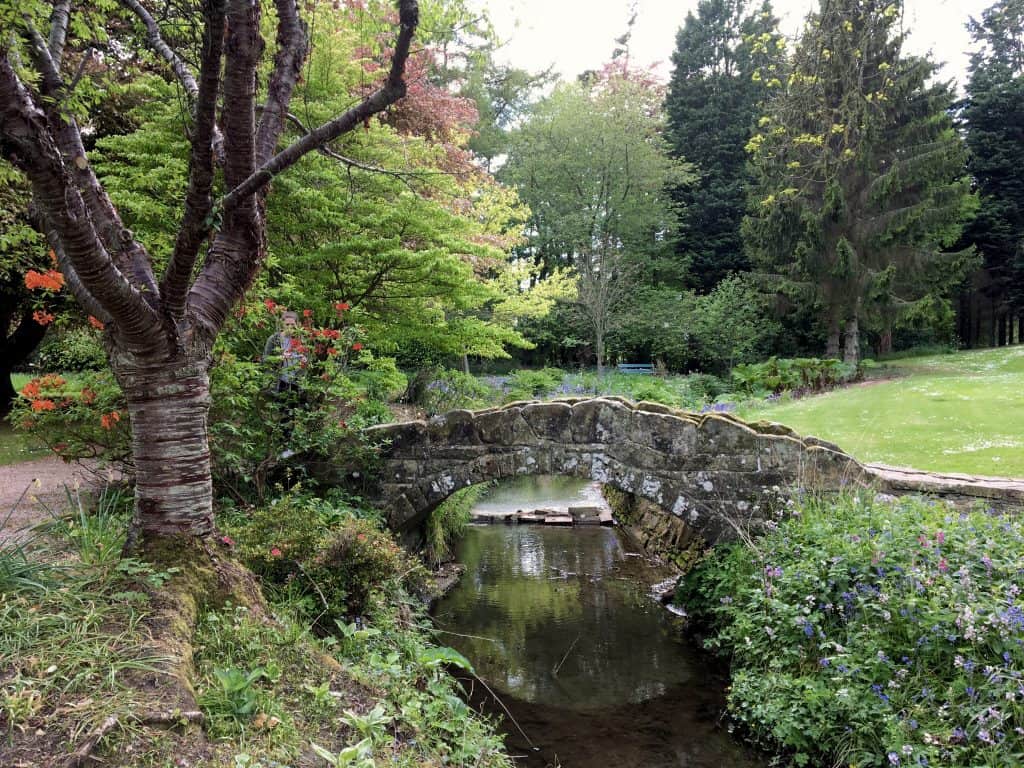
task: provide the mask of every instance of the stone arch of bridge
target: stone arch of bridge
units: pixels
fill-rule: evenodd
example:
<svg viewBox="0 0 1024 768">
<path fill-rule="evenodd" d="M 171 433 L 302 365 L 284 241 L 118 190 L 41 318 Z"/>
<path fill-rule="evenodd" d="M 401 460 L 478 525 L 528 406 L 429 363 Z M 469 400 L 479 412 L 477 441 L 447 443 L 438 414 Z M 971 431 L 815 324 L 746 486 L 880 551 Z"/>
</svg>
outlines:
<svg viewBox="0 0 1024 768">
<path fill-rule="evenodd" d="M 560 475 L 591 479 L 652 502 L 665 512 L 682 519 L 692 531 L 711 543 L 743 526 L 759 524 L 796 488 L 836 491 L 848 485 L 872 485 L 874 478 L 865 468 L 834 445 L 812 438 L 802 438 L 779 424 L 748 424 L 723 414 L 690 414 L 653 403 L 633 403 L 619 398 L 590 398 L 543 402 L 522 402 L 480 411 L 453 411 L 430 420 L 384 425 L 367 430 L 369 437 L 380 445 L 381 459 L 377 500 L 393 531 L 412 533 L 430 512 L 456 490 L 480 483 L 527 475 Z"/>
</svg>

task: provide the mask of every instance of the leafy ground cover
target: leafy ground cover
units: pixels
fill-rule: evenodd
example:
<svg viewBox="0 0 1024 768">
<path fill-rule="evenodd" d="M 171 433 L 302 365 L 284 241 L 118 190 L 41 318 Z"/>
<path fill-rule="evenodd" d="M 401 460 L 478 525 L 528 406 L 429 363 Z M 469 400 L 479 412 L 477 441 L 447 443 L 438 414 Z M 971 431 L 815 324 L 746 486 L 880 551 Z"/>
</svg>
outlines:
<svg viewBox="0 0 1024 768">
<path fill-rule="evenodd" d="M 685 579 L 676 597 L 707 632 L 706 643 L 731 661 L 730 713 L 753 739 L 782 756 L 782 764 L 870 766 L 986 766 L 996 768 L 1024 765 L 1024 603 L 1020 587 L 1024 564 L 1024 525 L 1019 518 L 1000 518 L 982 510 L 962 514 L 941 503 L 908 499 L 888 503 L 866 494 L 828 501 L 808 499 L 791 508 L 768 533 L 752 541 L 717 547 Z"/>
<path fill-rule="evenodd" d="M 214 765 L 235 768 L 268 768 L 279 765 L 390 766 L 459 765 L 505 768 L 511 765 L 491 724 L 471 711 L 459 696 L 445 665 L 469 666 L 455 651 L 435 645 L 418 601 L 408 597 L 402 586 L 406 572 L 381 574 L 378 566 L 394 557 L 398 547 L 358 509 L 305 495 L 278 500 L 272 514 L 229 514 L 224 521 L 240 540 L 226 536 L 219 546 L 246 561 L 279 564 L 278 577 L 267 568 L 263 584 L 267 602 L 259 612 L 229 603 L 203 605 L 196 625 L 192 681 L 202 717 L 169 709 L 158 723 L 151 718 L 160 691 L 133 684 L 133 675 L 153 676 L 163 662 L 147 645 L 152 598 L 179 578 L 177 567 L 159 570 L 141 560 L 121 557 L 130 505 L 128 494 L 106 493 L 95 508 L 77 506 L 46 530 L 0 541 L 0 731 L 0 765 L 86 764 L 92 757 L 110 766 Z M 308 581 L 315 559 L 304 565 L 293 560 L 299 527 L 316 517 L 367 550 L 371 568 L 351 569 L 343 586 Z M 334 621 L 325 604 L 350 604 L 360 583 L 372 585 L 359 614 Z M 293 527 L 271 527 L 270 519 L 285 509 L 307 511 Z M 71 752 L 89 746 L 90 759 L 70 760 Z"/>
<path fill-rule="evenodd" d="M 798 400 L 781 399 L 773 404 L 764 402 L 741 404 L 737 414 L 748 419 L 767 419 L 782 423 L 803 434 L 811 434 L 835 442 L 860 460 L 933 470 L 1024 477 L 1024 409 L 1020 408 L 1024 381 L 1024 346 L 901 359 L 884 372 L 902 376 L 861 384 Z"/>
</svg>

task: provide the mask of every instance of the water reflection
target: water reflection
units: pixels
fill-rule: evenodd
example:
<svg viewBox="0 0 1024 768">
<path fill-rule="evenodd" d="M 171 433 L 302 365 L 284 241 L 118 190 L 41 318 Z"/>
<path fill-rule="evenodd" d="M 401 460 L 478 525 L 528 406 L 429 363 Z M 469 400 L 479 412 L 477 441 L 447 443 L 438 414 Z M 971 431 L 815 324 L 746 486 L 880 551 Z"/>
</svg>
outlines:
<svg viewBox="0 0 1024 768">
<path fill-rule="evenodd" d="M 666 577 L 666 569 L 655 567 L 614 529 L 591 527 L 564 528 L 499 524 L 471 526 L 457 553 L 467 571 L 460 584 L 435 608 L 437 626 L 452 633 L 441 637 L 471 659 L 479 675 L 497 690 L 527 732 L 530 742 L 509 728 L 508 747 L 530 754 L 525 765 L 600 766 L 757 766 L 714 722 L 722 705 L 721 680 L 708 673 L 706 659 L 678 639 L 672 617 L 648 596 L 649 585 Z M 527 478 L 516 482 L 515 488 L 501 487 L 482 504 L 500 512 L 592 502 L 594 485 L 573 479 Z"/>
</svg>

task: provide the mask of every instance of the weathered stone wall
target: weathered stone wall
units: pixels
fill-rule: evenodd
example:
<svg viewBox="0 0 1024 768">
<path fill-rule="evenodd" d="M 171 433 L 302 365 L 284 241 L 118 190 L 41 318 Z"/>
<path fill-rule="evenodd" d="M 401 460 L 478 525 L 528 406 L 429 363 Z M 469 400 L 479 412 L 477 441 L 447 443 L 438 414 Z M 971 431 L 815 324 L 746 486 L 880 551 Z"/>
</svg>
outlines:
<svg viewBox="0 0 1024 768">
<path fill-rule="evenodd" d="M 780 425 L 747 424 L 726 416 L 686 414 L 655 403 L 634 404 L 616 397 L 523 403 L 476 412 L 457 411 L 423 422 L 384 425 L 367 431 L 382 447 L 380 502 L 393 529 L 402 532 L 417 526 L 429 511 L 458 488 L 490 480 L 526 475 L 569 475 L 595 480 L 648 500 L 685 521 L 693 532 L 712 542 L 737 524 L 758 523 L 772 504 L 781 503 L 790 488 L 834 490 L 846 485 L 870 485 L 874 479 L 860 464 L 833 445 L 812 438 L 802 439 Z"/>
</svg>

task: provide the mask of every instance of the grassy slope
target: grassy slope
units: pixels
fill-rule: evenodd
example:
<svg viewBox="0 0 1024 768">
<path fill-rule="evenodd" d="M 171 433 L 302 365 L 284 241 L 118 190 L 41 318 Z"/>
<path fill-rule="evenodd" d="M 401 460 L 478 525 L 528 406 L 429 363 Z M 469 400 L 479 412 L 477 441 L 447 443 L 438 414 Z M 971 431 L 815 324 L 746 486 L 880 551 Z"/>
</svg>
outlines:
<svg viewBox="0 0 1024 768">
<path fill-rule="evenodd" d="M 861 460 L 933 470 L 1024 477 L 1024 347 L 1017 347 L 903 359 L 890 365 L 907 375 L 898 379 L 860 385 L 801 400 L 741 409 L 740 416 L 750 419 L 767 419 L 788 425 L 799 432 L 832 440 Z"/>
</svg>

